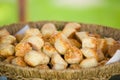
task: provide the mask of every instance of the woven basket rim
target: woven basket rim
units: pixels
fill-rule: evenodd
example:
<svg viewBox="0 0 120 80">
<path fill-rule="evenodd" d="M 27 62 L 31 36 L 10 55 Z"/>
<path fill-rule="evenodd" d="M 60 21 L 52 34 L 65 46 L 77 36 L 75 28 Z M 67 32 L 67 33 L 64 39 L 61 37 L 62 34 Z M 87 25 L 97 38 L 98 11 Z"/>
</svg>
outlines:
<svg viewBox="0 0 120 80">
<path fill-rule="evenodd" d="M 45 69 L 47 70 L 43 69 L 42 69 L 38 71 L 47 71 L 45 70 L 50 71 L 57 71 L 62 72 L 65 71 L 65 72 L 69 71 L 67 72 L 72 71 L 78 71 L 78 72 L 82 70 L 90 70 L 91 68 L 91 70 L 99 68 L 99 69 L 111 67 L 118 65 L 120 65 L 120 62 L 114 62 L 116 63 L 112 63 L 107 65 L 99 66 L 88 68 L 74 69 L 67 69 L 59 70 L 49 69 Z M 29 69 L 34 70 L 38 70 L 37 68 L 27 67 L 22 67 L 14 65 L 7 63 L 1 62 L 0 60 L 0 65 L 1 65 L 13 68 L 24 69 L 24 70 Z"/>
</svg>

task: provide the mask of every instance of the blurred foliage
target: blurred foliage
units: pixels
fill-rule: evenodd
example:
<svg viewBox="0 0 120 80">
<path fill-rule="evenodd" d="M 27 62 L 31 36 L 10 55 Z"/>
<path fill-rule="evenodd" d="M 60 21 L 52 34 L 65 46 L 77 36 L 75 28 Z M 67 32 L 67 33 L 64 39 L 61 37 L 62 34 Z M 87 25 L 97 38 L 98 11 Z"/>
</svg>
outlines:
<svg viewBox="0 0 120 80">
<path fill-rule="evenodd" d="M 18 22 L 18 17 L 17 4 L 16 0 L 0 0 L 0 25 L 10 24 L 13 23 Z"/>
<path fill-rule="evenodd" d="M 66 21 L 74 21 L 86 23 L 98 24 L 103 25 L 110 26 L 115 28 L 119 28 L 120 30 L 120 0 L 105 0 L 105 5 L 99 6 L 92 8 L 81 9 L 77 8 L 78 9 L 72 9 L 64 7 L 58 7 L 52 4 L 51 1 L 53 0 L 27 0 L 27 21 L 32 21 L 49 20 Z M 8 24 L 16 22 L 18 22 L 18 13 L 17 0 L 11 0 L 14 2 L 11 2 L 9 0 L 5 0 L 5 3 L 4 0 L 2 0 L 0 0 L 0 25 Z"/>
</svg>

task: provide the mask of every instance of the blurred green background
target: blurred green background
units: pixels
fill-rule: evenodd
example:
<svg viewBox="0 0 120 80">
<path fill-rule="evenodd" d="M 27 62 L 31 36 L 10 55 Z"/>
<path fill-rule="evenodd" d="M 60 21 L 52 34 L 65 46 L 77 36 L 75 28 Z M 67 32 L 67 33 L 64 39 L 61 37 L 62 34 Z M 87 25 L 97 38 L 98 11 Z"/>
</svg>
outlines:
<svg viewBox="0 0 120 80">
<path fill-rule="evenodd" d="M 82 6 L 76 7 L 62 6 L 56 4 L 55 1 L 56 0 L 26 0 L 26 11 L 27 9 L 26 17 L 26 21 L 32 21 L 49 20 L 66 21 L 75 21 L 79 22 L 88 23 L 104 25 L 120 29 L 120 0 L 100 0 L 103 1 L 105 2 L 100 5 L 89 7 L 91 6 L 85 7 L 86 6 L 80 7 Z M 18 0 L 0 0 L 0 26 L 19 22 L 18 9 Z"/>
</svg>

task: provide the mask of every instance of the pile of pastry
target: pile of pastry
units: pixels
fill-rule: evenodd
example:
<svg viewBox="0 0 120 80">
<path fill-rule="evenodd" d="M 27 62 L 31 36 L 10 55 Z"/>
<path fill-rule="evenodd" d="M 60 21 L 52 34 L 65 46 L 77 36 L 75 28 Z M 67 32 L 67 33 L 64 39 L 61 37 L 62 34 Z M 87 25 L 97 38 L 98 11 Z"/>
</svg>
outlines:
<svg viewBox="0 0 120 80">
<path fill-rule="evenodd" d="M 80 31 L 81 27 L 81 25 L 77 23 L 68 23 L 64 26 L 63 30 L 57 30 L 56 26 L 52 23 L 47 23 L 43 25 L 40 30 L 36 28 L 31 28 L 27 30 L 26 31 L 24 34 L 10 35 L 10 33 L 5 29 L 1 29 L 0 32 L 0 57 L 4 57 L 4 58 L 3 62 L 11 64 L 18 66 L 25 67 L 31 67 L 41 69 L 53 69 L 57 70 L 70 69 L 74 69 L 87 68 L 99 66 L 104 65 L 114 54 L 117 49 L 120 49 L 120 43 L 112 38 L 102 37 L 99 34 L 91 33 L 84 31 Z"/>
</svg>

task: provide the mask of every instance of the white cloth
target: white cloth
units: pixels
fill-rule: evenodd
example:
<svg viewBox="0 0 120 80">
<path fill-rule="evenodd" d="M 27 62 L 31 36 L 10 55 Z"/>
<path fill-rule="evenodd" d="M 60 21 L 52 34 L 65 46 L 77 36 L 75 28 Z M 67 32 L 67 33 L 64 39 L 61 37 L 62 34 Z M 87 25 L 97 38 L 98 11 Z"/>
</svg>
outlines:
<svg viewBox="0 0 120 80">
<path fill-rule="evenodd" d="M 19 34 L 23 34 L 27 31 L 26 30 L 30 29 L 29 25 L 25 25 L 23 28 L 18 31 L 15 35 Z"/>
<path fill-rule="evenodd" d="M 119 62 L 120 60 L 120 50 L 117 50 L 115 54 L 113 56 L 106 64 L 106 65 L 109 64 L 116 62 Z"/>
</svg>

